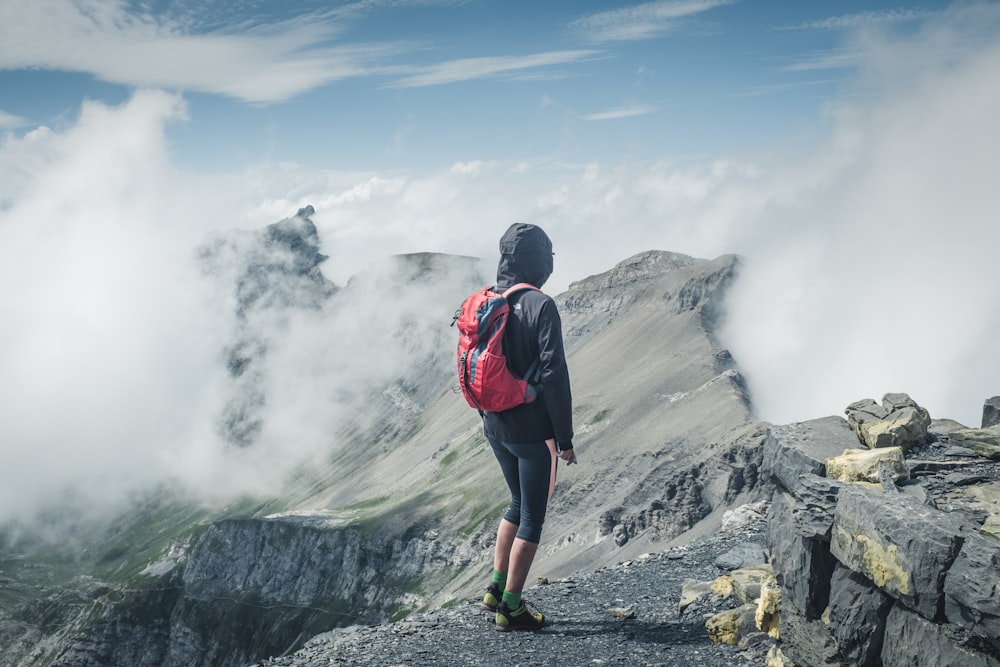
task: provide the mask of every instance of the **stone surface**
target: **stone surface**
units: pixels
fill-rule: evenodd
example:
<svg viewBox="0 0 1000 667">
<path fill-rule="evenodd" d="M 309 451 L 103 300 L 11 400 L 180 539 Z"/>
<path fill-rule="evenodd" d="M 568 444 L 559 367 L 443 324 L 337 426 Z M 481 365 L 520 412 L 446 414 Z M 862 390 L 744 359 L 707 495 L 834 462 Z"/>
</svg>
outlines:
<svg viewBox="0 0 1000 667">
<path fill-rule="evenodd" d="M 755 616 L 757 608 L 757 604 L 745 604 L 738 608 L 724 611 L 709 618 L 706 624 L 707 635 L 712 642 L 734 646 L 738 646 L 743 638 L 756 630 Z"/>
<path fill-rule="evenodd" d="M 825 460 L 841 453 L 846 449 L 856 446 L 857 440 L 851 431 L 846 420 L 839 417 L 828 417 L 820 419 L 772 428 L 764 446 L 764 469 L 784 490 L 795 491 L 801 475 L 806 474 L 825 476 Z"/>
<path fill-rule="evenodd" d="M 961 540 L 954 518 L 919 503 L 904 494 L 888 495 L 849 487 L 841 491 L 831 535 L 831 553 L 842 563 L 854 571 L 865 575 L 879 588 L 930 620 L 936 619 L 943 603 L 943 584 L 945 573 L 957 555 Z"/>
<path fill-rule="evenodd" d="M 1000 425 L 1000 396 L 995 396 L 988 399 L 984 403 L 981 424 L 981 428 L 987 428 L 993 426 Z"/>
<path fill-rule="evenodd" d="M 867 450 L 854 449 L 848 450 L 839 455 L 826 460 L 827 477 L 846 483 L 859 482 L 881 483 L 881 467 L 883 463 L 888 469 L 893 481 L 897 482 L 909 479 L 909 469 L 905 462 L 902 448 L 894 446 Z"/>
<path fill-rule="evenodd" d="M 882 655 L 882 663 L 884 667 L 911 667 L 919 665 L 936 666 L 951 665 L 957 667 L 1000 667 L 1000 661 L 981 652 L 963 646 L 954 638 L 948 636 L 944 628 L 900 607 L 896 604 L 887 616 Z"/>
<path fill-rule="evenodd" d="M 1000 648 L 1000 541 L 991 536 L 973 534 L 966 537 L 961 549 L 944 582 L 945 610 L 948 621 L 964 628 Z"/>
<path fill-rule="evenodd" d="M 975 429 L 961 429 L 954 431 L 949 434 L 951 441 L 974 451 L 980 456 L 994 460 L 1000 460 L 1000 425 L 995 425 L 987 428 Z"/>
<path fill-rule="evenodd" d="M 837 646 L 828 626 L 820 619 L 807 619 L 793 609 L 788 609 L 783 599 L 779 609 L 781 621 L 782 650 L 789 660 L 798 667 L 809 667 L 842 666 Z"/>
<path fill-rule="evenodd" d="M 825 541 L 829 541 L 838 496 L 845 483 L 839 481 L 810 474 L 804 474 L 799 477 L 799 481 L 791 510 L 793 522 L 798 533 L 805 537 L 816 537 Z"/>
<path fill-rule="evenodd" d="M 713 586 L 712 582 L 705 582 L 692 579 L 686 579 L 682 585 L 678 605 L 678 616 L 682 615 L 685 609 L 706 595 L 713 592 Z"/>
<path fill-rule="evenodd" d="M 893 599 L 873 586 L 869 580 L 838 563 L 832 577 L 829 610 L 830 627 L 841 654 L 848 664 L 858 667 L 875 667 L 881 664 L 881 654 L 886 616 L 893 603 Z"/>
<path fill-rule="evenodd" d="M 545 614 L 550 625 L 533 633 L 501 633 L 494 631 L 493 616 L 482 610 L 475 591 L 448 608 L 415 613 L 400 622 L 337 629 L 314 637 L 293 654 L 260 661 L 260 667 L 314 667 L 336 665 L 347 667 L 384 667 L 410 665 L 501 665 L 506 654 L 512 656 L 508 663 L 536 667 L 611 665 L 634 667 L 752 667 L 761 665 L 774 640 L 751 628 L 744 647 L 710 642 L 705 625 L 707 617 L 734 606 L 734 601 L 707 594 L 680 616 L 675 607 L 685 577 L 704 582 L 719 573 L 713 562 L 717 556 L 740 542 L 757 539 L 764 524 L 758 520 L 753 527 L 735 532 L 719 531 L 665 552 L 651 553 L 647 558 L 624 562 L 527 588 L 524 595 Z M 615 618 L 609 611 L 610 606 L 633 610 L 630 618 Z"/>
<path fill-rule="evenodd" d="M 735 570 L 748 567 L 765 562 L 764 548 L 761 544 L 754 542 L 749 542 L 738 545 L 726 553 L 721 555 L 716 561 L 715 565 L 721 569 L 726 570 Z"/>
<path fill-rule="evenodd" d="M 781 588 L 783 605 L 793 608 L 807 619 L 817 619 L 827 606 L 829 597 L 829 583 L 834 561 L 826 541 L 815 537 L 807 537 L 798 533 L 792 518 L 795 500 L 790 494 L 780 493 L 773 498 L 768 520 L 768 543 L 775 577 Z"/>
<path fill-rule="evenodd" d="M 755 617 L 756 627 L 761 631 L 776 639 L 780 639 L 780 604 L 781 596 L 779 587 L 773 576 L 762 581 Z"/>
<path fill-rule="evenodd" d="M 760 596 L 763 583 L 774 579 L 773 568 L 768 564 L 761 564 L 752 567 L 733 570 L 717 578 L 711 585 L 711 591 L 723 596 L 733 596 L 743 603 L 755 602 Z"/>
</svg>

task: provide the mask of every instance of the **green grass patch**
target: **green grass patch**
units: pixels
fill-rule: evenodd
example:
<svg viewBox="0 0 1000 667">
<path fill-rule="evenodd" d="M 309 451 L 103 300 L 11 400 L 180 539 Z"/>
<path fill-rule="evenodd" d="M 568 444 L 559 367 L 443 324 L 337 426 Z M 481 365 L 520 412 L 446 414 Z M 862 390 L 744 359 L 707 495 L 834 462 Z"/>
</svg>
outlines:
<svg viewBox="0 0 1000 667">
<path fill-rule="evenodd" d="M 504 509 L 507 505 L 507 500 L 497 503 L 490 504 L 481 503 L 473 507 L 468 521 L 457 530 L 457 534 L 462 537 L 468 537 L 485 521 L 492 518 L 499 519 Z"/>
<path fill-rule="evenodd" d="M 587 425 L 594 425 L 599 423 L 603 421 L 611 414 L 612 410 L 610 409 L 603 409 L 593 415 L 589 421 Z"/>
</svg>

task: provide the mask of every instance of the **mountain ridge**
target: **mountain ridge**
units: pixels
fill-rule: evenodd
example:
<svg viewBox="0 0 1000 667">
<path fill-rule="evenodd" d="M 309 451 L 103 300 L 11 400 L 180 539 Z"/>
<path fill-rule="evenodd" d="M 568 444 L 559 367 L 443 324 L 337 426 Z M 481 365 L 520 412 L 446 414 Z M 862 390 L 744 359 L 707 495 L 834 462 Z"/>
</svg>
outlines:
<svg viewBox="0 0 1000 667">
<path fill-rule="evenodd" d="M 376 368 L 347 404 L 357 410 L 335 437 L 343 443 L 299 470 L 282 498 L 247 499 L 231 519 L 202 514 L 201 524 L 163 528 L 161 552 L 145 563 L 142 577 L 89 588 L 94 598 L 37 637 L 50 648 L 29 660 L 29 664 L 239 664 L 291 647 L 325 625 L 389 619 L 401 613 L 453 602 L 479 586 L 488 569 L 493 532 L 508 495 L 482 436 L 478 417 L 453 390 L 454 332 L 446 325 L 464 295 L 487 282 L 474 259 L 421 253 L 391 258 L 337 288 L 316 277 L 320 255 L 305 210 L 265 234 L 229 245 L 220 277 L 235 281 L 236 349 L 250 352 L 231 372 L 235 393 L 228 422 L 235 444 L 252 452 L 267 425 L 267 370 L 275 354 L 273 332 L 259 328 L 259 321 L 288 320 L 301 311 L 314 318 L 337 312 L 366 312 L 366 300 L 392 287 L 400 308 L 372 328 L 375 350 L 381 341 L 414 340 L 407 368 Z M 574 393 L 580 466 L 562 469 L 534 574 L 542 575 L 596 568 L 653 545 L 661 545 L 752 495 L 762 435 L 752 426 L 750 399 L 730 355 L 712 338 L 712 322 L 739 260 L 733 255 L 706 261 L 666 251 L 651 251 L 625 259 L 607 272 L 579 280 L 555 298 L 563 317 Z M 250 274 L 240 272 L 240 248 L 246 249 Z M 328 578 L 302 577 L 307 563 Z M 18 623 L 31 625 L 32 613 L 21 611 Z M 347 360 L 365 372 L 365 359 Z M 289 285 L 306 293 L 287 295 Z"/>
</svg>

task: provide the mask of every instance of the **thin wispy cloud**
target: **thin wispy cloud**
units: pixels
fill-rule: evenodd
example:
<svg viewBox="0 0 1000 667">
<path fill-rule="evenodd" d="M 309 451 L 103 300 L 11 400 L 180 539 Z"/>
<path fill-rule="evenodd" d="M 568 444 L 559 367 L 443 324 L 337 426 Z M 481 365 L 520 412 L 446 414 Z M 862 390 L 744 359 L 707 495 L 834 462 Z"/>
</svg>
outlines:
<svg viewBox="0 0 1000 667">
<path fill-rule="evenodd" d="M 617 119 L 647 115 L 655 112 L 656 108 L 649 105 L 635 105 L 633 106 L 621 107 L 601 112 L 585 115 L 583 119 L 591 121 L 600 121 Z"/>
<path fill-rule="evenodd" d="M 653 2 L 592 14 L 572 22 L 569 27 L 589 40 L 598 42 L 643 40 L 656 37 L 676 28 L 679 20 L 691 17 L 721 6 L 731 4 L 733 0 L 662 0 L 657 2 Z"/>
<path fill-rule="evenodd" d="M 924 19 L 933 14 L 931 11 L 918 9 L 894 9 L 882 11 L 867 11 L 851 14 L 837 16 L 779 27 L 782 30 L 852 30 L 870 26 L 896 24 Z"/>
<path fill-rule="evenodd" d="M 801 71 L 828 70 L 832 69 L 849 68 L 857 66 L 860 57 L 858 51 L 851 49 L 838 49 L 828 51 L 816 52 L 805 55 L 780 69 L 791 72 Z"/>
<path fill-rule="evenodd" d="M 13 129 L 21 127 L 27 124 L 27 120 L 19 116 L 8 113 L 0 109 L 0 129 Z"/>
<path fill-rule="evenodd" d="M 201 17 L 216 27 L 201 33 L 188 13 L 181 16 L 150 15 L 132 10 L 126 3 L 80 0 L 66 3 L 20 2 L 0 4 L 0 71 L 30 68 L 87 73 L 106 82 L 140 88 L 161 88 L 219 94 L 250 103 L 272 103 L 284 101 L 309 90 L 341 80 L 383 73 L 389 60 L 399 56 L 407 46 L 399 42 L 353 43 L 333 42 L 344 34 L 346 21 L 361 14 L 401 3 L 369 2 L 356 3 L 333 11 L 259 23 L 244 18 L 238 26 L 225 23 L 225 17 Z M 443 4 L 416 1 L 407 5 Z"/>
<path fill-rule="evenodd" d="M 731 97 L 736 98 L 741 98 L 756 97 L 783 92 L 793 89 L 814 86 L 828 85 L 834 82 L 833 79 L 816 79 L 814 80 L 779 84 L 765 85 L 738 92 L 732 94 Z"/>
<path fill-rule="evenodd" d="M 591 50 L 567 50 L 546 52 L 522 56 L 507 56 L 468 58 L 454 60 L 421 68 L 418 72 L 389 84 L 393 88 L 408 88 L 440 85 L 517 73 L 523 77 L 522 73 L 550 66 L 579 62 L 597 57 L 602 52 Z"/>
</svg>

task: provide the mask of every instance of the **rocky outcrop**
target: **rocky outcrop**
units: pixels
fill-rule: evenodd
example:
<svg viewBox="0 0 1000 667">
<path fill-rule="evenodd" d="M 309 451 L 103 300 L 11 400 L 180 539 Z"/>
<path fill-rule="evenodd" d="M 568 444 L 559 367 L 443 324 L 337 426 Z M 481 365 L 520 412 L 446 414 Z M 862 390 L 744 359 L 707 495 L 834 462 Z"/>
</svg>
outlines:
<svg viewBox="0 0 1000 667">
<path fill-rule="evenodd" d="M 294 312 L 320 309 L 338 289 L 322 275 L 320 265 L 329 258 L 319 251 L 320 241 L 315 225 L 310 217 L 315 212 L 312 206 L 304 206 L 293 216 L 258 230 L 234 230 L 215 236 L 199 248 L 197 253 L 203 272 L 213 279 L 219 294 L 219 301 L 232 306 L 230 341 L 223 353 L 231 382 L 230 395 L 220 417 L 220 429 L 226 438 L 237 446 L 248 447 L 256 441 L 263 427 L 263 411 L 266 403 L 264 367 L 269 348 L 273 343 L 271 330 L 275 322 L 284 322 Z"/>
<path fill-rule="evenodd" d="M 89 611 L 96 619 L 85 632 L 69 638 L 52 665 L 209 666 L 238 666 L 265 656 L 280 655 L 316 634 L 345 624 L 382 622 L 414 604 L 413 585 L 429 572 L 441 573 L 465 566 L 482 555 L 480 547 L 440 541 L 434 532 L 415 525 L 393 537 L 368 533 L 360 526 L 328 513 L 278 515 L 271 518 L 220 521 L 209 526 L 198 536 L 181 562 L 142 589 L 127 593 L 124 599 L 100 601 Z"/>
<path fill-rule="evenodd" d="M 849 421 L 832 418 L 773 428 L 766 444 L 765 463 L 776 488 L 768 518 L 768 544 L 780 594 L 780 652 L 794 665 L 895 666 L 922 664 L 1000 666 L 1000 540 L 990 530 L 1000 505 L 991 501 L 1000 470 L 952 437 L 962 428 L 950 428 L 945 432 L 926 431 L 922 442 L 917 435 L 931 423 L 924 410 L 904 394 L 891 394 L 879 406 L 872 401 L 859 401 L 848 408 Z M 886 464 L 886 449 L 874 450 L 867 464 L 860 461 L 857 443 L 896 447 Z"/>
<path fill-rule="evenodd" d="M 986 400 L 984 404 L 981 425 L 982 428 L 987 428 L 993 426 L 1000 425 L 1000 396 L 995 396 Z"/>
<path fill-rule="evenodd" d="M 883 447 L 900 447 L 905 448 L 923 443 L 927 437 L 927 429 L 931 421 L 929 414 L 905 394 L 885 394 L 881 406 L 871 399 L 863 399 L 848 406 L 845 410 L 849 423 L 863 445 L 871 449 Z"/>
</svg>

